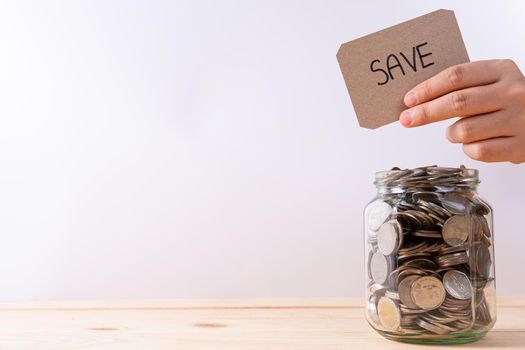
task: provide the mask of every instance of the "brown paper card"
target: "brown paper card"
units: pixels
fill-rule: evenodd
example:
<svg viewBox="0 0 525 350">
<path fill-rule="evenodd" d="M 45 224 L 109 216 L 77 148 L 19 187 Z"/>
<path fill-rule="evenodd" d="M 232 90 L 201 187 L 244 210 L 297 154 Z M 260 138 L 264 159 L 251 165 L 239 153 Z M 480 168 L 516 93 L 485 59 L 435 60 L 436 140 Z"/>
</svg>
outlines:
<svg viewBox="0 0 525 350">
<path fill-rule="evenodd" d="M 450 66 L 470 61 L 453 11 L 441 9 L 349 42 L 342 44 L 337 54 L 337 58 L 359 122 L 360 126 L 373 129 L 398 120 L 400 114 L 406 107 L 403 101 L 404 95 L 414 86 Z"/>
</svg>

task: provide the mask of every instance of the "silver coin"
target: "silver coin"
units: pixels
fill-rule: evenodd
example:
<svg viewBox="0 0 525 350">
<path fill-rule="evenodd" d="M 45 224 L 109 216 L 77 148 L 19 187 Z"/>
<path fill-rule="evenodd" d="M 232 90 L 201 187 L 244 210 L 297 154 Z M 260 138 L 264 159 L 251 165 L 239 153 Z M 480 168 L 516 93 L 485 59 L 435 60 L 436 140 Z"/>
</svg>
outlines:
<svg viewBox="0 0 525 350">
<path fill-rule="evenodd" d="M 401 232 L 401 229 L 397 221 L 389 221 L 382 224 L 377 232 L 377 245 L 380 252 L 384 255 L 388 255 L 392 254 L 395 250 L 397 248 Z"/>
<path fill-rule="evenodd" d="M 385 291 L 386 291 L 386 287 L 383 286 L 372 281 L 371 281 L 368 286 L 369 292 L 372 294 L 380 295 L 380 296 L 384 295 Z"/>
<path fill-rule="evenodd" d="M 442 329 L 443 333 L 444 334 L 452 332 L 454 332 L 456 329 L 447 325 L 442 323 L 446 323 L 445 321 L 449 319 L 449 318 L 432 317 L 430 314 L 426 314 L 428 315 L 424 315 L 420 316 L 420 320 L 421 319 Z"/>
<path fill-rule="evenodd" d="M 372 278 L 376 283 L 380 284 L 384 284 L 390 272 L 390 268 L 391 264 L 387 257 L 385 257 L 381 252 L 377 251 L 372 254 L 370 261 L 370 274 Z"/>
<path fill-rule="evenodd" d="M 377 231 L 384 222 L 388 220 L 393 210 L 391 206 L 387 203 L 383 202 L 378 202 L 369 208 L 367 215 L 367 220 L 368 228 L 373 231 Z"/>
<path fill-rule="evenodd" d="M 467 275 L 461 271 L 455 270 L 450 270 L 445 273 L 443 277 L 443 284 L 447 292 L 453 297 L 457 299 L 464 300 L 470 299 L 472 296 L 472 286 L 470 281 Z"/>
<path fill-rule="evenodd" d="M 413 282 L 415 282 L 420 276 L 416 275 L 412 275 L 403 279 L 399 284 L 398 291 L 399 297 L 402 303 L 407 307 L 413 309 L 418 309 L 419 307 L 414 302 L 411 296 L 411 290 Z"/>
<path fill-rule="evenodd" d="M 448 331 L 438 326 L 433 323 L 428 322 L 420 318 L 416 322 L 420 327 L 425 329 L 433 333 L 435 333 L 441 335 L 448 333 Z"/>
<path fill-rule="evenodd" d="M 387 289 L 384 295 L 385 296 L 393 300 L 399 300 L 400 298 L 398 293 L 394 291 L 388 290 Z"/>
<path fill-rule="evenodd" d="M 412 197 L 413 201 L 423 200 L 426 201 L 438 200 L 442 198 L 441 194 L 437 192 L 417 191 L 412 194 Z"/>
<path fill-rule="evenodd" d="M 442 233 L 444 241 L 451 246 L 459 246 L 464 244 L 467 240 L 469 236 L 472 229 L 471 221 L 469 217 L 462 215 L 456 215 L 449 218 L 444 224 Z"/>
<path fill-rule="evenodd" d="M 469 202 L 467 198 L 456 192 L 447 192 L 440 201 L 443 207 L 452 213 L 458 215 L 462 215 L 466 213 L 468 206 Z"/>
<path fill-rule="evenodd" d="M 372 294 L 369 298 L 368 303 L 368 314 L 369 318 L 375 325 L 379 325 L 381 323 L 380 322 L 377 310 L 377 298 L 376 294 Z"/>
</svg>

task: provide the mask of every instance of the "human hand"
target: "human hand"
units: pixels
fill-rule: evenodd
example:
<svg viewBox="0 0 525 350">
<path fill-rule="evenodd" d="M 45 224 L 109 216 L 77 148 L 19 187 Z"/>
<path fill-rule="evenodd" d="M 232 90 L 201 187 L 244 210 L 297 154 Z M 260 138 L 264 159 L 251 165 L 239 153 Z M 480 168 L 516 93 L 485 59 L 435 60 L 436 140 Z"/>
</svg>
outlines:
<svg viewBox="0 0 525 350">
<path fill-rule="evenodd" d="M 447 128 L 446 136 L 450 142 L 463 144 L 463 152 L 472 159 L 488 162 L 509 161 L 513 163 L 525 163 L 525 78 L 515 62 L 506 60 L 493 60 L 479 61 L 457 65 L 446 69 L 410 90 L 404 97 L 404 102 L 409 108 L 401 113 L 400 121 L 404 127 L 415 127 L 455 117 L 461 118 Z"/>
</svg>

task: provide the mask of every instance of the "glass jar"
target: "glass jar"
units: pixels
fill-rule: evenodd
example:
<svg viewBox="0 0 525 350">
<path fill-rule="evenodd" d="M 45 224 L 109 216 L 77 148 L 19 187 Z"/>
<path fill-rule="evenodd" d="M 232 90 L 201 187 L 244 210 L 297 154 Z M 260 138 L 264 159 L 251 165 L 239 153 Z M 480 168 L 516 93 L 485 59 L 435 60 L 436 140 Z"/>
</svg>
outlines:
<svg viewBox="0 0 525 350">
<path fill-rule="evenodd" d="M 412 343 L 435 344 L 450 344 L 471 342 L 482 338 L 494 325 L 496 317 L 493 228 L 493 215 L 491 206 L 477 194 L 478 171 L 473 169 L 431 166 L 404 170 L 398 168 L 376 173 L 375 180 L 377 194 L 364 211 L 367 320 L 376 331 L 388 339 Z"/>
</svg>

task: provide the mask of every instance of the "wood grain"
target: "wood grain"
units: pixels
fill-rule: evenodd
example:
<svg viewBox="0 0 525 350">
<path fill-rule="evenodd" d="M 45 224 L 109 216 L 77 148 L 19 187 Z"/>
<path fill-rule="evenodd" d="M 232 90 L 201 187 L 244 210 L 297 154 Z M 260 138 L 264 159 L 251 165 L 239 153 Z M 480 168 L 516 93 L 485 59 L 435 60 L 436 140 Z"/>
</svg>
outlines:
<svg viewBox="0 0 525 350">
<path fill-rule="evenodd" d="M 47 301 L 24 303 L 0 303 L 0 350 L 62 350 L 66 349 L 121 350 L 238 349 L 248 350 L 277 349 L 297 350 L 368 349 L 443 349 L 452 347 L 407 345 L 386 340 L 378 335 L 369 327 L 364 319 L 361 299 L 318 299 L 236 300 L 162 300 L 140 301 Z M 525 349 L 525 297 L 500 297 L 498 301 L 498 321 L 493 331 L 481 341 L 454 347 L 465 349 Z"/>
</svg>

